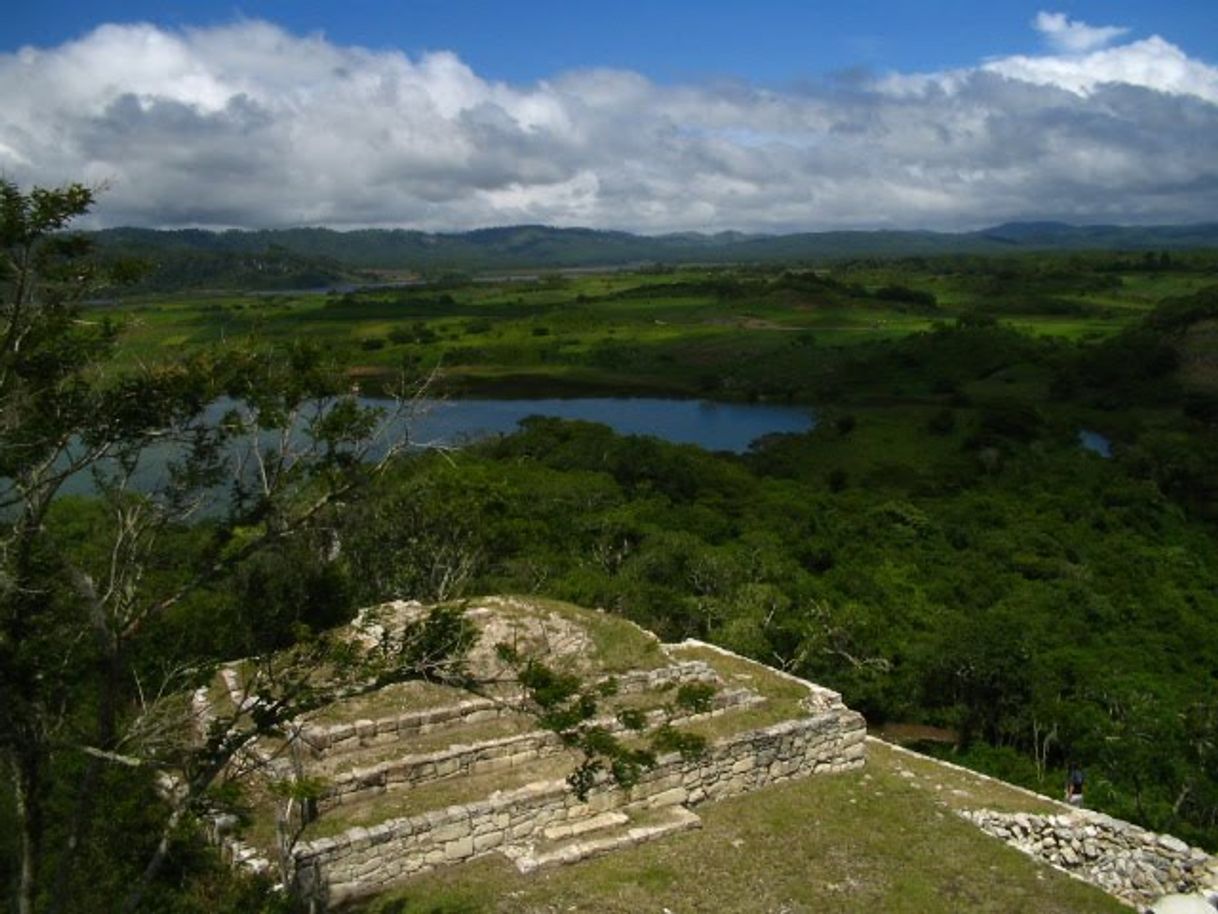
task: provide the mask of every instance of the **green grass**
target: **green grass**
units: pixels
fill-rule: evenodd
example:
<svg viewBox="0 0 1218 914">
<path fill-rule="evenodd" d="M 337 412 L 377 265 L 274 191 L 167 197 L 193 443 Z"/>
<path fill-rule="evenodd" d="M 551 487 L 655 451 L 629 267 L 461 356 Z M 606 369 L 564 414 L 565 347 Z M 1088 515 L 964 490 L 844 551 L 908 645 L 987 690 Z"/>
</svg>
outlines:
<svg viewBox="0 0 1218 914">
<path fill-rule="evenodd" d="M 700 660 L 709 664 L 723 680 L 725 688 L 749 688 L 764 698 L 766 703 L 746 708 L 732 709 L 721 715 L 692 723 L 678 725 L 679 729 L 701 736 L 712 742 L 808 715 L 800 702 L 808 693 L 800 684 L 776 675 L 762 665 L 740 658 L 726 656 L 716 651 L 701 647 L 688 646 L 669 649 L 673 659 L 683 661 Z"/>
<path fill-rule="evenodd" d="M 997 302 L 981 278 L 893 266 L 835 273 L 852 286 L 782 287 L 777 270 L 759 273 L 685 269 L 662 275 L 618 272 L 572 276 L 553 282 L 474 282 L 453 287 L 376 290 L 343 297 L 314 294 L 267 295 L 201 294 L 141 298 L 95 309 L 126 324 L 119 356 L 128 361 L 176 357 L 183 351 L 252 336 L 266 342 L 306 338 L 321 345 L 370 390 L 408 359 L 424 366 L 439 365 L 444 388 L 460 394 L 659 393 L 727 399 L 768 398 L 816 399 L 808 384 L 832 350 L 899 338 L 951 321 L 964 311 L 991 306 L 1002 320 L 1028 333 L 1071 341 L 1100 339 L 1118 331 L 1166 296 L 1188 293 L 1213 279 L 1202 272 L 1139 273 L 1040 287 L 1035 276 L 1015 279 Z M 938 309 L 918 308 L 870 297 L 877 288 L 892 283 L 935 294 Z M 1055 308 L 1079 313 L 1040 313 Z M 737 291 L 720 294 L 721 283 Z"/>
<path fill-rule="evenodd" d="M 966 798 L 987 806 L 1007 804 L 1032 811 L 1037 804 L 1009 788 L 891 752 L 872 743 L 866 770 L 790 783 L 699 808 L 704 828 L 577 864 L 523 877 L 498 855 L 424 876 L 364 906 L 366 914 L 413 911 L 499 912 L 591 912 L 621 914 L 640 912 L 809 912 L 851 912 L 877 910 L 899 914 L 958 912 L 972 914 L 1101 914 L 1129 910 L 1105 894 L 1046 867 L 978 831 L 950 811 Z"/>
<path fill-rule="evenodd" d="M 360 719 L 372 719 L 455 704 L 469 697 L 463 690 L 439 684 L 419 681 L 390 684 L 369 694 L 335 702 L 309 715 L 309 721 L 314 724 L 324 725 Z"/>
<path fill-rule="evenodd" d="M 788 717 L 802 716 L 797 705 L 808 694 L 806 689 L 799 683 L 778 675 L 772 670 L 762 664 L 739 657 L 730 656 L 709 648 L 695 645 L 677 645 L 668 648 L 669 657 L 678 662 L 701 661 L 711 666 L 729 688 L 749 688 L 771 702 L 790 706 L 795 710 Z"/>
</svg>

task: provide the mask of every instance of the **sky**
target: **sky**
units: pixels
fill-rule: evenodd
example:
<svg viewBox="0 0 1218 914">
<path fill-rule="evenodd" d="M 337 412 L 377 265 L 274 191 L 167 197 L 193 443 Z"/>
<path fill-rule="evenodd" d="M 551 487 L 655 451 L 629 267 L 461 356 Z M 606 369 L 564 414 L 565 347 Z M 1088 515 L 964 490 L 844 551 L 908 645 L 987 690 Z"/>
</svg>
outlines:
<svg viewBox="0 0 1218 914">
<path fill-rule="evenodd" d="M 1212 222 L 1218 212 L 1218 7 L 1212 0 L 1054 2 L 931 0 L 695 2 L 471 2 L 464 0 L 209 3 L 42 0 L 7 11 L 0 33 L 0 176 L 24 186 L 82 180 L 103 188 L 91 224 L 169 227 L 400 227 L 447 231 L 523 222 L 647 232 L 744 230 L 768 232 L 886 228 L 970 229 L 1012 220 L 1138 223 Z"/>
</svg>

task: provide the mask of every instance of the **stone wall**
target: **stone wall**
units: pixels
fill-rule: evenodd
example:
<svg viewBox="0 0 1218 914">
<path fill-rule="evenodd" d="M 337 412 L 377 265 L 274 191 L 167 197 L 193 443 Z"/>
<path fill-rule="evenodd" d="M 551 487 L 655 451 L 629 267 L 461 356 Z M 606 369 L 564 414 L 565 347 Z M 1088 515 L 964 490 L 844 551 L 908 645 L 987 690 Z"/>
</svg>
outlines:
<svg viewBox="0 0 1218 914">
<path fill-rule="evenodd" d="M 479 723 L 515 713 L 515 709 L 509 704 L 484 698 L 474 698 L 453 704 L 372 719 L 360 719 L 328 725 L 304 724 L 298 732 L 302 744 L 315 759 L 370 746 L 404 740 L 446 727 Z"/>
<path fill-rule="evenodd" d="M 318 801 L 318 811 L 323 812 L 345 802 L 364 799 L 368 794 L 409 787 L 433 781 L 510 768 L 565 751 L 562 740 L 552 731 L 537 730 L 526 733 L 464 745 L 456 745 L 429 753 L 415 754 L 385 761 L 339 775 L 328 784 Z M 747 707 L 764 700 L 747 690 L 738 689 L 717 692 L 712 698 L 713 710 L 702 714 L 670 717 L 664 710 L 653 710 L 646 715 L 646 724 L 650 727 L 665 723 L 689 723 L 717 716 L 729 710 Z M 591 722 L 613 733 L 624 729 L 616 719 L 608 717 Z"/>
<path fill-rule="evenodd" d="M 319 758 L 368 746 L 405 740 L 443 728 L 479 723 L 515 713 L 518 705 L 515 701 L 484 698 L 472 698 L 454 704 L 412 711 L 373 719 L 367 718 L 326 725 L 305 722 L 299 726 L 298 733 L 301 743 L 313 758 Z M 688 661 L 651 670 L 633 671 L 613 677 L 619 695 L 627 695 L 699 682 L 716 682 L 715 672 L 705 662 Z"/>
<path fill-rule="evenodd" d="M 321 906 L 380 891 L 398 880 L 440 865 L 454 864 L 495 851 L 503 851 L 539 840 L 546 828 L 613 810 L 688 805 L 739 795 L 761 787 L 825 771 L 843 771 L 863 765 L 865 729 L 864 718 L 839 703 L 834 707 L 804 718 L 737 735 L 711 746 L 701 757 L 686 760 L 675 754 L 664 756 L 628 791 L 606 784 L 594 789 L 585 802 L 578 799 L 564 781 L 539 782 L 480 801 L 386 822 L 372 828 L 354 828 L 338 836 L 300 843 L 292 850 L 298 891 Z"/>
<path fill-rule="evenodd" d="M 1080 810 L 1054 815 L 1038 815 L 977 810 L 960 813 L 980 828 L 1028 854 L 1071 873 L 1142 909 L 1166 893 L 1218 892 L 1218 860 L 1170 835 L 1161 835 L 1094 811 Z"/>
</svg>

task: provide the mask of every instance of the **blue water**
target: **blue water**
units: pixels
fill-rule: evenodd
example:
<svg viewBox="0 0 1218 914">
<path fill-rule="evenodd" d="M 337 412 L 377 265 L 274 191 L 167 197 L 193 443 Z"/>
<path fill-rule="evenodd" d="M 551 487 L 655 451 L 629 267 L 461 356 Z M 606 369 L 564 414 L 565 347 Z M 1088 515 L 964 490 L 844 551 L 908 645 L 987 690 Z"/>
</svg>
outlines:
<svg viewBox="0 0 1218 914">
<path fill-rule="evenodd" d="M 432 403 L 410 426 L 412 440 L 454 444 L 473 438 L 514 432 L 520 420 L 532 415 L 591 421 L 606 424 L 621 434 L 654 436 L 675 443 L 695 444 L 709 450 L 744 452 L 753 440 L 771 433 L 799 433 L 813 429 L 816 420 L 810 409 L 756 404 L 730 404 L 707 401 L 654 398 L 585 398 L 577 399 L 507 400 L 457 400 Z"/>
<path fill-rule="evenodd" d="M 369 457 L 381 456 L 389 442 L 405 440 L 417 449 L 432 446 L 460 446 L 488 436 L 513 433 L 523 418 L 538 415 L 603 423 L 621 434 L 650 435 L 673 442 L 694 444 L 710 450 L 744 452 L 752 441 L 770 433 L 796 433 L 810 430 L 815 424 L 814 414 L 806 408 L 655 398 L 587 398 L 579 399 L 426 401 L 412 405 L 409 416 L 386 422 L 379 434 L 380 447 L 373 446 Z M 167 464 L 181 457 L 181 450 L 171 445 L 159 445 L 144 450 L 130 483 L 134 489 L 147 492 L 162 488 L 168 482 Z M 98 490 L 90 472 L 71 476 L 60 491 L 64 494 L 89 494 Z M 204 413 L 205 421 L 218 422 L 234 406 L 233 401 L 222 399 L 209 404 Z M 384 407 L 387 414 L 393 414 L 393 402 L 360 397 L 362 405 Z M 209 493 L 208 502 L 223 502 L 227 488 L 222 485 Z M 263 435 L 263 447 L 275 447 L 275 435 Z M 301 444 L 303 433 L 298 429 L 292 436 Z"/>
<path fill-rule="evenodd" d="M 1096 432 L 1084 429 L 1080 429 L 1078 433 L 1078 439 L 1081 447 L 1104 458 L 1111 458 L 1112 454 L 1110 439 Z"/>
</svg>

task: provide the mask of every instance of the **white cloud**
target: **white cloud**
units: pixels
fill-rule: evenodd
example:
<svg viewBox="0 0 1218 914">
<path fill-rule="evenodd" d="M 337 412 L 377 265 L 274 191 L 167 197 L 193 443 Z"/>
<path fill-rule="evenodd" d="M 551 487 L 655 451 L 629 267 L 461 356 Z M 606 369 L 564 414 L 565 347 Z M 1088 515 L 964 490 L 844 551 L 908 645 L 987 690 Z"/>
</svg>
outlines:
<svg viewBox="0 0 1218 914">
<path fill-rule="evenodd" d="M 659 86 L 636 73 L 607 70 L 568 72 L 528 86 L 486 80 L 451 52 L 420 56 L 337 45 L 318 35 L 294 36 L 268 23 L 243 21 L 225 27 L 168 31 L 145 25 L 107 26 L 59 47 L 0 55 L 0 173 L 20 182 L 109 181 L 97 217 L 106 224 L 275 226 L 304 224 L 404 226 L 449 230 L 521 222 L 624 228 L 645 231 L 742 229 L 775 231 L 841 227 L 964 227 L 1018 218 L 1129 221 L 1209 220 L 1218 208 L 1218 70 L 1157 37 L 1083 53 L 1004 58 L 949 73 L 895 74 L 877 81 L 780 91 L 741 84 Z"/>
<path fill-rule="evenodd" d="M 1036 84 L 1056 86 L 1086 95 L 1102 84 L 1119 84 L 1143 87 L 1160 92 L 1198 97 L 1218 104 L 1218 68 L 1190 58 L 1179 48 L 1157 36 L 1148 39 L 1083 55 L 1031 57 L 1015 56 L 989 62 L 982 68 L 1008 77 Z"/>
<path fill-rule="evenodd" d="M 1091 51 L 1107 45 L 1129 32 L 1128 28 L 1109 26 L 1095 27 L 1081 21 L 1071 20 L 1063 13 L 1041 11 L 1033 22 L 1034 27 L 1043 35 L 1048 43 L 1056 50 L 1069 53 L 1079 53 Z"/>
</svg>

